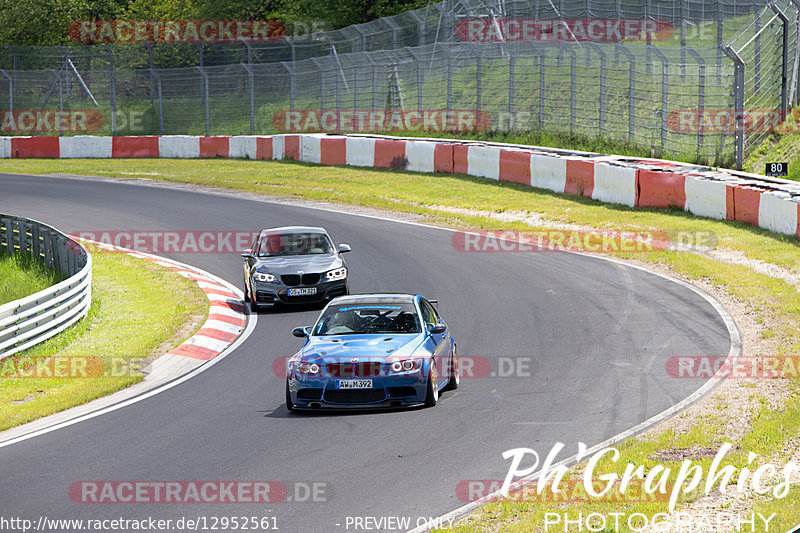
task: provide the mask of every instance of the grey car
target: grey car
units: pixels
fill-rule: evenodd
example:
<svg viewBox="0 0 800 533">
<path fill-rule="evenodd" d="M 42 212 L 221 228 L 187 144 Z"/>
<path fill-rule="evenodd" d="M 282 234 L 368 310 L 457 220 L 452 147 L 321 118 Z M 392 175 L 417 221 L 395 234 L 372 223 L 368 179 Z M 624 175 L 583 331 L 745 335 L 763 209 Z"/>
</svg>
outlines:
<svg viewBox="0 0 800 533">
<path fill-rule="evenodd" d="M 350 245 L 340 244 L 337 248 L 324 228 L 317 227 L 289 226 L 262 230 L 254 240 L 252 248 L 241 253 L 244 258 L 244 284 L 245 302 L 249 302 L 251 310 L 273 307 L 277 304 L 305 304 L 326 302 L 337 296 L 347 295 L 349 291 L 348 270 L 342 254 L 351 251 Z"/>
</svg>

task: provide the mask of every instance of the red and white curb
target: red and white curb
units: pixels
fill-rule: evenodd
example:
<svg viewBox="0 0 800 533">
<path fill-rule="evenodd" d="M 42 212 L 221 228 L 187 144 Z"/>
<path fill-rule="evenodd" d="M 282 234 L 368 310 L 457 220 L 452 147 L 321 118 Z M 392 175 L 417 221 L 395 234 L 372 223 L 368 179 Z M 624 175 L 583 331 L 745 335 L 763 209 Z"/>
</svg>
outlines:
<svg viewBox="0 0 800 533">
<path fill-rule="evenodd" d="M 95 248 L 123 253 L 161 265 L 195 282 L 206 295 L 210 302 L 209 315 L 199 330 L 191 337 L 156 360 L 143 370 L 147 375 L 143 381 L 127 388 L 90 402 L 8 430 L 0 433 L 0 448 L 111 412 L 151 397 L 180 384 L 207 370 L 231 353 L 252 334 L 257 322 L 257 315 L 249 314 L 242 300 L 243 296 L 239 289 L 226 281 L 206 271 L 174 260 L 98 242 L 84 240 L 91 250 Z"/>
</svg>

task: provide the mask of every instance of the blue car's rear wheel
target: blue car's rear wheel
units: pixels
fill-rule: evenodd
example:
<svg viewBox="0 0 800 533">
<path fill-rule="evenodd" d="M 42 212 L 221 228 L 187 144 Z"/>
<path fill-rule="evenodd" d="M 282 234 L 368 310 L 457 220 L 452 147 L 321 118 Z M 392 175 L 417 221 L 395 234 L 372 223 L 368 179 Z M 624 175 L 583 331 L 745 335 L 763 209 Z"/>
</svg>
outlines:
<svg viewBox="0 0 800 533">
<path fill-rule="evenodd" d="M 425 401 L 425 405 L 428 407 L 432 407 L 436 405 L 439 397 L 438 393 L 438 389 L 436 385 L 437 379 L 435 364 L 434 360 L 432 359 L 430 364 L 430 368 L 428 381 L 427 388 L 427 393 Z"/>
</svg>

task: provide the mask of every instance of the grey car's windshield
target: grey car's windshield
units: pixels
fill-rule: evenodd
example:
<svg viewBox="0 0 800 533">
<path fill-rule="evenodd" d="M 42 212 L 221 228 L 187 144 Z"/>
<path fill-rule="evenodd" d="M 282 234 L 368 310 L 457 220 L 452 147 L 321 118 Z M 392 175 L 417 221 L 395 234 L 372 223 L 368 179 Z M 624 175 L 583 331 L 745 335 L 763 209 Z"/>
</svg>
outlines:
<svg viewBox="0 0 800 533">
<path fill-rule="evenodd" d="M 415 307 L 412 303 L 400 304 L 364 304 L 358 303 L 329 306 L 318 321 L 312 334 L 319 336 L 333 335 L 421 333 L 420 326 Z"/>
<path fill-rule="evenodd" d="M 268 232 L 261 236 L 257 257 L 289 256 L 302 255 L 331 254 L 333 251 L 333 247 L 331 241 L 325 233 L 310 232 L 288 233 Z"/>
</svg>

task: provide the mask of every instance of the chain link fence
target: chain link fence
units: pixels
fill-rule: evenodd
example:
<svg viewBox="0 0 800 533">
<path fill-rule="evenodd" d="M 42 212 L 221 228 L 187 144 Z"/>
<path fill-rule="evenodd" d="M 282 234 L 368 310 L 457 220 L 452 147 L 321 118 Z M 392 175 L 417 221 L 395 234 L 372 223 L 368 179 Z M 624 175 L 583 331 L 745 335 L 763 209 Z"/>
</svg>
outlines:
<svg viewBox="0 0 800 533">
<path fill-rule="evenodd" d="M 769 5 L 753 0 L 691 0 L 634 2 L 626 0 L 450 0 L 425 8 L 360 25 L 272 43 L 193 43 L 115 44 L 36 48 L 7 47 L 0 59 L 0 100 L 3 134 L 266 134 L 290 131 L 380 131 L 484 129 L 515 132 L 539 130 L 633 143 L 661 154 L 723 164 L 739 160 L 768 134 L 769 129 L 749 120 L 744 110 L 787 111 L 798 99 L 798 0 L 780 0 Z M 501 24 L 554 20 L 657 20 L 656 31 L 642 32 L 640 39 L 611 42 L 581 38 L 569 30 L 570 38 L 555 41 L 542 36 L 529 40 L 507 39 Z M 499 30 L 502 39 L 465 38 L 463 29 L 471 20 Z M 42 115 L 48 109 L 55 118 Z"/>
</svg>

